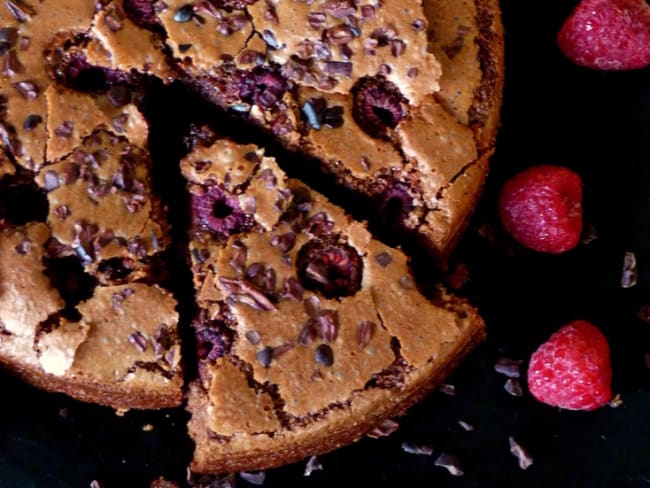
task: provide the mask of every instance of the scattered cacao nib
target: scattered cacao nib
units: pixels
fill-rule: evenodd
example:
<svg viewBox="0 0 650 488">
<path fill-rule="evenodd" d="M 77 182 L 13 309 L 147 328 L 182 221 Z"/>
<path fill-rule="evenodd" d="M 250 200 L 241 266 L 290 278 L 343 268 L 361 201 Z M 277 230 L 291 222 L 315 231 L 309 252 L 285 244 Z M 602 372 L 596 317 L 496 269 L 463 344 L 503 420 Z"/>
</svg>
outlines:
<svg viewBox="0 0 650 488">
<path fill-rule="evenodd" d="M 580 241 L 582 245 L 586 245 L 598 239 L 598 233 L 595 227 L 591 222 L 587 222 L 584 226 L 582 236 Z"/>
<path fill-rule="evenodd" d="M 406 46 L 405 42 L 400 39 L 394 39 L 390 41 L 390 45 L 391 51 L 392 56 L 397 57 L 401 56 L 405 50 Z"/>
<path fill-rule="evenodd" d="M 266 477 L 265 471 L 261 471 L 257 472 L 239 472 L 240 477 L 249 483 L 254 484 L 252 485 L 260 486 L 264 484 Z"/>
<path fill-rule="evenodd" d="M 34 9 L 23 0 L 5 0 L 5 4 L 11 15 L 19 22 L 24 23 L 29 21 L 36 13 Z"/>
<path fill-rule="evenodd" d="M 229 261 L 229 265 L 239 273 L 243 273 L 247 257 L 247 249 L 245 245 L 240 241 L 235 241 L 232 246 L 233 250 Z"/>
<path fill-rule="evenodd" d="M 375 260 L 383 267 L 385 267 L 389 265 L 392 261 L 391 255 L 386 252 L 383 252 L 375 256 Z"/>
<path fill-rule="evenodd" d="M 65 121 L 55 128 L 54 133 L 58 137 L 63 137 L 68 138 L 72 136 L 74 124 L 70 121 Z"/>
<path fill-rule="evenodd" d="M 508 439 L 510 448 L 510 452 L 517 458 L 519 466 L 522 470 L 528 469 L 533 463 L 533 459 L 529 452 L 522 446 L 516 442 L 516 441 L 511 435 Z"/>
<path fill-rule="evenodd" d="M 308 316 L 312 318 L 316 317 L 320 311 L 320 300 L 316 295 L 312 295 L 304 301 L 303 305 Z"/>
<path fill-rule="evenodd" d="M 464 46 L 464 40 L 465 40 L 464 36 L 458 35 L 453 41 L 446 45 L 442 46 L 442 49 L 445 53 L 449 59 L 455 58 L 462 50 Z"/>
<path fill-rule="evenodd" d="M 521 367 L 523 363 L 523 360 L 515 360 L 508 358 L 504 357 L 500 357 L 494 367 L 495 371 L 506 376 L 510 378 L 519 378 L 521 375 Z"/>
<path fill-rule="evenodd" d="M 324 72 L 334 75 L 338 75 L 350 78 L 352 74 L 352 63 L 348 62 L 338 61 L 326 61 L 322 63 L 322 65 Z"/>
<path fill-rule="evenodd" d="M 621 288 L 631 288 L 637 284 L 637 263 L 636 256 L 634 252 L 625 252 L 624 258 L 623 269 L 621 279 Z"/>
<path fill-rule="evenodd" d="M 313 11 L 308 14 L 308 22 L 310 26 L 314 29 L 319 30 L 323 28 L 326 22 L 327 18 L 325 12 Z"/>
<path fill-rule="evenodd" d="M 509 393 L 510 395 L 519 397 L 523 396 L 523 391 L 520 382 L 518 378 L 513 378 L 511 377 L 505 382 L 504 387 L 505 391 Z"/>
<path fill-rule="evenodd" d="M 90 483 L 89 488 L 102 488 L 103 485 L 97 480 L 92 480 Z"/>
<path fill-rule="evenodd" d="M 414 67 L 411 67 L 407 72 L 407 77 L 412 80 L 413 80 L 418 76 L 419 72 L 418 68 Z"/>
<path fill-rule="evenodd" d="M 272 348 L 272 359 L 277 359 L 295 347 L 293 341 L 288 341 L 278 346 Z"/>
<path fill-rule="evenodd" d="M 338 334 L 339 324 L 338 312 L 335 310 L 331 310 L 321 310 L 315 318 L 322 340 L 326 342 L 334 342 Z"/>
<path fill-rule="evenodd" d="M 308 460 L 306 464 L 304 472 L 304 476 L 309 477 L 315 471 L 319 470 L 323 470 L 323 466 L 320 460 L 317 456 L 311 456 Z"/>
<path fill-rule="evenodd" d="M 374 137 L 385 137 L 389 129 L 393 129 L 405 118 L 406 114 L 404 107 L 406 100 L 397 87 L 392 82 L 388 81 L 382 76 L 375 77 L 364 77 L 359 80 L 352 91 L 354 97 L 353 106 L 353 116 L 358 125 L 367 133 Z"/>
<path fill-rule="evenodd" d="M 354 295 L 360 289 L 363 272 L 363 261 L 355 249 L 347 244 L 333 245 L 327 245 L 315 239 L 303 245 L 299 252 L 297 259 L 298 276 L 303 287 L 310 290 L 319 291 L 329 298 Z"/>
<path fill-rule="evenodd" d="M 268 346 L 257 352 L 257 358 L 264 368 L 268 368 L 270 366 L 273 356 L 273 348 Z"/>
<path fill-rule="evenodd" d="M 454 476 L 462 476 L 464 473 L 462 466 L 459 459 L 454 455 L 446 453 L 441 453 L 434 462 L 434 465 L 447 469 L 450 474 Z"/>
<path fill-rule="evenodd" d="M 465 431 L 472 431 L 474 430 L 474 426 L 471 424 L 463 420 L 460 419 L 457 421 L 460 427 Z"/>
<path fill-rule="evenodd" d="M 401 444 L 401 449 L 405 452 L 410 454 L 421 455 L 432 455 L 434 450 L 432 446 L 426 445 L 416 444 L 405 442 Z"/>
<path fill-rule="evenodd" d="M 374 335 L 375 331 L 377 327 L 375 323 L 370 321 L 364 320 L 358 324 L 357 329 L 357 338 L 359 346 L 363 349 L 368 346 Z"/>
<path fill-rule="evenodd" d="M 32 100 L 36 99 L 39 93 L 39 89 L 37 85 L 33 81 L 25 80 L 13 84 L 14 88 L 27 100 Z"/>
<path fill-rule="evenodd" d="M 386 419 L 376 426 L 366 434 L 366 436 L 375 439 L 383 437 L 387 437 L 399 429 L 399 424 L 395 421 L 391 419 Z"/>
<path fill-rule="evenodd" d="M 623 406 L 623 401 L 620 394 L 616 394 L 608 403 L 608 406 L 612 408 L 619 408 L 622 404 Z"/>
<path fill-rule="evenodd" d="M 455 386 L 450 384 L 444 384 L 444 383 L 439 386 L 438 391 L 442 393 L 450 396 L 454 396 L 455 394 Z"/>
<path fill-rule="evenodd" d="M 141 332 L 137 331 L 129 336 L 128 341 L 140 352 L 144 352 L 147 347 L 147 339 Z"/>
<path fill-rule="evenodd" d="M 410 276 L 405 275 L 401 277 L 400 276 L 399 282 L 400 286 L 405 289 L 409 290 L 410 289 L 414 289 L 415 287 L 413 281 Z"/>
<path fill-rule="evenodd" d="M 41 116 L 37 114 L 29 114 L 25 119 L 23 123 L 23 129 L 29 131 L 27 130 L 32 130 L 38 126 L 43 120 L 42 116 Z"/>
<path fill-rule="evenodd" d="M 250 71 L 244 71 L 240 74 L 237 86 L 239 92 L 239 96 L 245 103 L 253 103 L 265 109 L 269 109 L 277 106 L 282 99 L 288 88 L 285 78 L 277 72 L 265 67 L 258 66 Z"/>
<path fill-rule="evenodd" d="M 53 214 L 63 221 L 64 221 L 71 215 L 71 211 L 67 205 L 62 205 L 57 207 L 53 209 Z"/>
<path fill-rule="evenodd" d="M 275 305 L 269 300 L 260 288 L 244 279 L 235 279 L 219 276 L 219 282 L 229 294 L 229 299 L 233 301 L 245 304 L 257 310 L 266 311 L 275 309 Z"/>
<path fill-rule="evenodd" d="M 315 351 L 315 361 L 327 367 L 332 366 L 334 362 L 334 356 L 332 348 L 326 344 L 320 344 Z"/>
</svg>

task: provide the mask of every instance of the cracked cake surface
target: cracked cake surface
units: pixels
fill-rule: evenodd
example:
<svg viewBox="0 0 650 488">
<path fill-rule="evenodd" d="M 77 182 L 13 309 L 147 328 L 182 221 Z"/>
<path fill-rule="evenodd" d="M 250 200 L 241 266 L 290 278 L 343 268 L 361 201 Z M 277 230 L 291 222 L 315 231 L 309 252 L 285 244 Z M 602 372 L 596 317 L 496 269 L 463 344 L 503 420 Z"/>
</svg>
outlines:
<svg viewBox="0 0 650 488">
<path fill-rule="evenodd" d="M 167 171 L 149 156 L 149 124 L 163 123 L 145 118 L 147 92 L 176 81 L 227 112 L 221 116 L 262 128 L 287 148 L 320 165 L 311 169 L 332 174 L 360 200 L 365 198 L 391 233 L 403 237 L 415 236 L 427 251 L 445 258 L 457 240 L 478 197 L 494 146 L 502 84 L 502 35 L 497 0 L 400 2 L 332 0 L 289 2 L 271 0 L 137 1 L 7 0 L 0 9 L 0 260 L 0 363 L 26 381 L 44 389 L 118 409 L 179 407 L 185 390 L 192 419 L 188 428 L 196 446 L 193 469 L 203 473 L 277 466 L 354 441 L 391 416 L 398 415 L 432 389 L 484 336 L 484 325 L 474 308 L 441 290 L 433 299 L 421 294 L 411 274 L 405 254 L 374 239 L 364 225 L 301 182 L 287 177 L 283 166 L 254 144 L 234 143 L 205 129 L 181 163 L 190 212 L 176 234 L 189 227 L 189 243 L 172 240 L 166 204 L 183 206 L 173 198 L 163 201 L 152 175 Z M 194 282 L 196 315 L 183 318 L 173 293 L 175 254 L 186 254 Z M 184 386 L 180 338 L 185 334 L 185 349 L 196 343 L 196 363 L 187 365 L 195 380 Z"/>
<path fill-rule="evenodd" d="M 441 371 L 471 343 L 483 338 L 483 323 L 472 308 L 460 302 L 430 301 L 418 290 L 404 254 L 373 239 L 363 224 L 350 219 L 343 210 L 297 181 L 288 179 L 274 160 L 255 147 L 218 139 L 207 147 L 198 142 L 196 154 L 192 151 L 181 164 L 192 197 L 190 246 L 199 313 L 194 323 L 200 350 L 210 350 L 200 354 L 199 379 L 190 390 L 189 406 L 193 416 L 189 429 L 196 443 L 194 468 L 203 471 L 236 469 L 247 451 L 246 466 L 267 467 L 278 463 L 270 459 L 289 448 L 301 454 L 285 452 L 287 461 L 330 449 L 328 442 L 315 448 L 314 433 L 332 423 L 332 442 L 362 435 L 374 426 L 366 424 L 361 412 L 376 411 L 375 423 L 390 412 L 396 413 L 409 406 L 412 385 L 432 387 Z M 376 404 L 386 394 L 391 396 L 388 409 Z M 222 164 L 236 171 L 232 180 L 224 170 Z M 239 217 L 233 225 L 225 224 L 235 213 Z"/>
</svg>

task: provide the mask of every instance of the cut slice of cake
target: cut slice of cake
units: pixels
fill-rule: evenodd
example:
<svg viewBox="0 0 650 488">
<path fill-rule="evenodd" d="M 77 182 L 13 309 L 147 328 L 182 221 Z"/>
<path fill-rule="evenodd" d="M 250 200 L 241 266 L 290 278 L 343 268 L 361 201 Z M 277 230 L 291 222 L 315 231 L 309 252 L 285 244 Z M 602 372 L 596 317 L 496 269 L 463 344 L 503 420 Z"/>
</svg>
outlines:
<svg viewBox="0 0 650 488">
<path fill-rule="evenodd" d="M 274 160 L 252 145 L 237 145 L 227 140 L 203 136 L 181 164 L 191 196 L 190 252 L 199 313 L 194 321 L 199 359 L 199 378 L 190 386 L 188 406 L 192 416 L 188 429 L 196 444 L 192 469 L 200 473 L 260 469 L 296 461 L 310 455 L 325 452 L 360 438 L 384 419 L 401 413 L 432 389 L 484 336 L 484 324 L 475 310 L 466 303 L 442 292 L 432 301 L 423 296 L 415 284 L 405 254 L 372 238 L 363 224 L 352 220 L 340 209 L 298 181 L 287 179 Z"/>
<path fill-rule="evenodd" d="M 182 399 L 182 374 L 180 348 L 177 330 L 178 316 L 175 310 L 176 302 L 170 293 L 157 286 L 140 283 L 96 287 L 89 298 L 74 306 L 65 303 L 58 290 L 53 287 L 47 268 L 47 245 L 50 238 L 50 229 L 44 223 L 31 223 L 23 227 L 4 227 L 0 232 L 0 258 L 3 264 L 0 274 L 0 363 L 27 382 L 49 391 L 65 393 L 77 399 L 110 406 L 118 409 L 141 408 L 161 408 L 179 405 Z"/>
<path fill-rule="evenodd" d="M 448 254 L 462 231 L 480 193 L 494 146 L 503 80 L 503 40 L 498 1 L 447 2 L 440 0 L 393 2 L 324 0 L 294 3 L 277 1 L 195 2 L 173 0 L 150 12 L 149 18 L 157 19 L 166 33 L 166 42 L 187 84 L 218 105 L 240 115 L 269 131 L 288 147 L 318 160 L 324 172 L 335 174 L 337 181 L 373 202 L 378 219 L 399 232 L 415 236 L 427 249 L 443 257 Z"/>
</svg>

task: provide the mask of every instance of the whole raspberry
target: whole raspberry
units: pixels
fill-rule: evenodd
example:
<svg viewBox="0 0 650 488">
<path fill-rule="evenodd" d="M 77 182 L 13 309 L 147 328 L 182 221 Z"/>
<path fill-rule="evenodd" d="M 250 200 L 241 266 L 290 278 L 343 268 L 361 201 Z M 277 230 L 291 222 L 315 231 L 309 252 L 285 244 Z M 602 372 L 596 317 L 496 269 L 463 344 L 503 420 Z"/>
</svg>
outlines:
<svg viewBox="0 0 650 488">
<path fill-rule="evenodd" d="M 499 201 L 499 215 L 506 230 L 521 244 L 535 251 L 558 254 L 574 248 L 579 242 L 582 229 L 582 189 L 580 176 L 565 167 L 546 165 L 540 165 L 525 170 L 506 182 L 501 191 Z"/>
<path fill-rule="evenodd" d="M 650 7 L 645 0 L 583 0 L 565 22 L 558 35 L 558 43 L 563 53 L 576 64 L 602 70 L 625 70 L 642 68 L 650 64 Z"/>
<path fill-rule="evenodd" d="M 572 410 L 593 410 L 607 404 L 612 397 L 611 386 L 612 372 L 610 362 L 610 354 L 607 339 L 597 327 L 584 320 L 576 320 L 563 327 L 533 353 L 529 364 L 528 375 L 528 386 L 531 393 L 536 399 L 549 405 Z"/>
</svg>

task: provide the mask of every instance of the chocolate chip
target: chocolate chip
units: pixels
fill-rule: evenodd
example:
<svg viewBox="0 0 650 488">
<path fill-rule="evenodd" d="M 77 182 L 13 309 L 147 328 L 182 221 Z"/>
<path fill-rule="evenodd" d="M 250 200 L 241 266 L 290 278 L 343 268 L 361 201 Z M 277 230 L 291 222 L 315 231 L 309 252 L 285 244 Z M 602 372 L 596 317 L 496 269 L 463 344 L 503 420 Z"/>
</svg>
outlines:
<svg viewBox="0 0 650 488">
<path fill-rule="evenodd" d="M 34 100 L 38 96 L 39 90 L 38 86 L 32 81 L 24 80 L 13 84 L 14 88 L 19 91 L 20 94 L 27 100 Z"/>
<path fill-rule="evenodd" d="M 129 336 L 128 341 L 140 352 L 144 352 L 147 347 L 147 339 L 141 332 L 137 331 Z"/>
<path fill-rule="evenodd" d="M 173 19 L 175 22 L 182 23 L 192 20 L 194 13 L 194 7 L 189 4 L 181 7 L 176 10 L 173 16 Z"/>
<path fill-rule="evenodd" d="M 5 4 L 11 15 L 19 22 L 24 23 L 29 21 L 33 15 L 37 14 L 32 7 L 28 5 L 23 1 L 19 0 L 5 0 Z"/>
<path fill-rule="evenodd" d="M 357 340 L 359 345 L 362 349 L 368 346 L 373 337 L 377 327 L 375 323 L 371 321 L 365 320 L 359 323 L 357 327 Z"/>
<path fill-rule="evenodd" d="M 23 123 L 23 129 L 26 130 L 31 130 L 38 126 L 43 120 L 42 116 L 41 116 L 37 114 L 29 114 L 25 119 Z"/>
<path fill-rule="evenodd" d="M 277 24 L 279 24 L 279 18 L 278 18 L 275 6 L 268 2 L 267 5 L 267 9 L 265 10 L 264 17 L 265 19 L 273 22 Z"/>
<path fill-rule="evenodd" d="M 325 344 L 321 344 L 316 348 L 315 355 L 315 362 L 322 364 L 327 367 L 332 366 L 334 359 L 333 350 L 329 345 Z"/>
<path fill-rule="evenodd" d="M 379 47 L 387 46 L 391 40 L 397 36 L 395 29 L 390 26 L 384 26 L 376 28 L 370 35 L 370 38 L 376 40 Z"/>
<path fill-rule="evenodd" d="M 63 137 L 68 138 L 72 136 L 74 126 L 71 121 L 65 121 L 55 128 L 54 133 L 57 137 Z"/>
<path fill-rule="evenodd" d="M 258 351 L 257 356 L 258 361 L 261 363 L 264 368 L 268 368 L 270 366 L 273 356 L 273 348 L 267 346 L 263 350 Z"/>
</svg>

